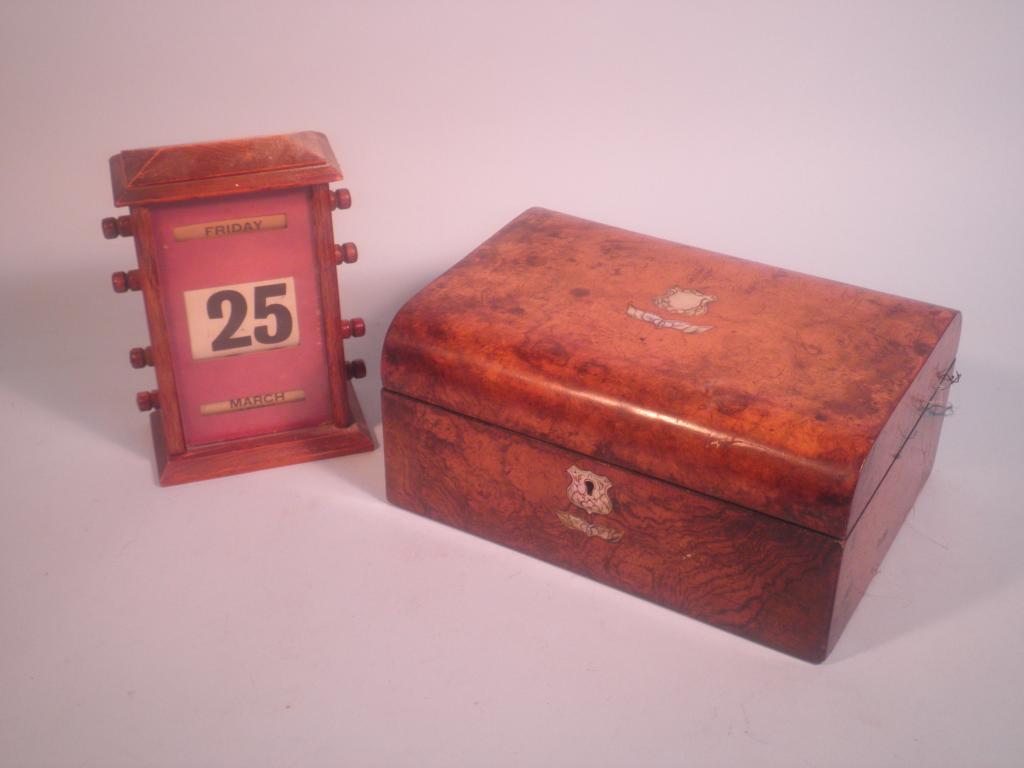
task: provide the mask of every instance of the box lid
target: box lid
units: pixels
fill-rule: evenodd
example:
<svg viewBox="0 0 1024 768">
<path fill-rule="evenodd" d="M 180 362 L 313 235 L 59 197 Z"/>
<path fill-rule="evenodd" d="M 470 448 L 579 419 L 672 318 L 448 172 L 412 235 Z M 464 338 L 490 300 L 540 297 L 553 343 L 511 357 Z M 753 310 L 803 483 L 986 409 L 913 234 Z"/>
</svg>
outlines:
<svg viewBox="0 0 1024 768">
<path fill-rule="evenodd" d="M 384 388 L 841 538 L 849 532 L 955 359 L 961 315 L 956 311 L 664 241 L 541 209 L 531 208 L 409 301 L 394 319 L 385 341 L 382 370 Z"/>
<path fill-rule="evenodd" d="M 318 132 L 307 132 L 203 143 L 175 145 L 124 151 L 109 158 L 115 206 L 147 204 L 334 182 L 342 178 L 338 163 L 325 136 Z"/>
</svg>

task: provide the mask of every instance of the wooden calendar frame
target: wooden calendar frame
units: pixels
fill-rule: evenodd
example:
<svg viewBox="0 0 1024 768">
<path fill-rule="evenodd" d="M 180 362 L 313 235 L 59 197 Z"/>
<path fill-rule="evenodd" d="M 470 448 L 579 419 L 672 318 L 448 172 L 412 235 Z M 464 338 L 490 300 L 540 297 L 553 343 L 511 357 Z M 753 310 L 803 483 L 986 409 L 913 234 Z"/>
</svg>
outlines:
<svg viewBox="0 0 1024 768">
<path fill-rule="evenodd" d="M 115 292 L 142 291 L 150 337 L 150 347 L 131 350 L 132 367 L 154 367 L 158 389 L 137 394 L 139 410 L 150 410 L 159 484 L 170 485 L 299 462 L 373 450 L 375 444 L 348 379 L 365 376 L 365 366 L 359 359 L 346 362 L 343 338 L 362 335 L 365 325 L 360 319 L 342 320 L 336 270 L 341 263 L 356 261 L 357 250 L 351 243 L 335 246 L 331 211 L 351 204 L 347 190 L 329 190 L 329 183 L 343 178 L 327 139 L 319 132 L 127 151 L 112 157 L 110 163 L 115 206 L 129 205 L 129 215 L 103 221 L 106 237 L 133 236 L 138 270 L 114 273 L 112 281 Z M 172 358 L 171 335 L 185 330 L 169 327 L 162 294 L 159 263 L 152 221 L 154 207 L 169 203 L 289 189 L 309 187 L 316 267 L 330 406 L 329 419 L 313 426 L 198 445 L 188 445 L 183 428 L 177 374 Z"/>
</svg>

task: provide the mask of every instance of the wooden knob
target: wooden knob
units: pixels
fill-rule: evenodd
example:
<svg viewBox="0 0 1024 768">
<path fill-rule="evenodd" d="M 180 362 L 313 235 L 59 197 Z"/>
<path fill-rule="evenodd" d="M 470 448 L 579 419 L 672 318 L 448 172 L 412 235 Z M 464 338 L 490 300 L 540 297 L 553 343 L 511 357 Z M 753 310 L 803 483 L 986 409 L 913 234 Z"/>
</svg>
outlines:
<svg viewBox="0 0 1024 768">
<path fill-rule="evenodd" d="M 136 401 L 138 409 L 143 412 L 155 409 L 159 409 L 160 405 L 159 398 L 159 392 L 156 390 L 138 392 L 136 396 Z"/>
<path fill-rule="evenodd" d="M 363 318 L 353 318 L 350 320 L 347 319 L 342 321 L 342 338 L 361 337 L 365 335 L 366 328 Z"/>
<path fill-rule="evenodd" d="M 138 270 L 131 270 L 126 272 L 114 272 L 111 277 L 112 286 L 115 293 L 124 293 L 128 291 L 138 291 L 141 287 L 141 278 Z"/>
<path fill-rule="evenodd" d="M 153 365 L 152 351 L 152 347 L 135 347 L 130 350 L 129 359 L 132 368 L 140 369 Z"/>
<path fill-rule="evenodd" d="M 343 263 L 355 263 L 358 259 L 358 250 L 354 243 L 345 243 L 344 245 L 334 245 L 336 264 L 340 265 Z"/>
<path fill-rule="evenodd" d="M 350 208 L 352 203 L 351 195 L 348 189 L 338 189 L 332 191 L 330 196 L 331 210 L 344 210 Z"/>
<path fill-rule="evenodd" d="M 102 220 L 101 224 L 104 237 L 108 239 L 113 239 L 124 236 L 131 236 L 133 232 L 131 217 L 128 215 L 117 217 L 109 217 Z"/>
<path fill-rule="evenodd" d="M 357 359 L 346 362 L 346 370 L 347 378 L 352 379 L 360 379 L 366 376 L 367 370 L 364 360 Z"/>
</svg>

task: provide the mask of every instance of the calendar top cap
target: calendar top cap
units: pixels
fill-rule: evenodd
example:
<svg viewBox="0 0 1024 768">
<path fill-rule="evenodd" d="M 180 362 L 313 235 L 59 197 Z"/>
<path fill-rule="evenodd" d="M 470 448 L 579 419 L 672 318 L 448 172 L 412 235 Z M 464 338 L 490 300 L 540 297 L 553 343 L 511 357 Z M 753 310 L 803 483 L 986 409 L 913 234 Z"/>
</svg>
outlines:
<svg viewBox="0 0 1024 768">
<path fill-rule="evenodd" d="M 160 203 L 328 183 L 342 179 L 342 172 L 326 137 L 320 132 L 307 131 L 297 133 L 212 142 L 174 145 L 121 151 L 110 159 L 114 204 L 118 206 Z"/>
</svg>

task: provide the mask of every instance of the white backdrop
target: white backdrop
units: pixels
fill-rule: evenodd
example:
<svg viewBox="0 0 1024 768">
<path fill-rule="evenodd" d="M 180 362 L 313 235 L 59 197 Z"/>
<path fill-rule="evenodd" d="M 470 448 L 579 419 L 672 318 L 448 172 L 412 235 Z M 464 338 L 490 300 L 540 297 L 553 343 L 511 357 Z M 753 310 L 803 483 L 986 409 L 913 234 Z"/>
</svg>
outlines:
<svg viewBox="0 0 1024 768">
<path fill-rule="evenodd" d="M 1 3 L 0 12 L 2 210 L 0 324 L 0 764 L 13 766 L 624 765 L 1015 765 L 1024 749 L 1021 696 L 1024 679 L 1024 567 L 1019 477 L 1023 459 L 1021 307 L 1024 179 L 1024 5 L 998 2 L 731 3 L 135 3 Z M 141 298 L 110 293 L 109 273 L 132 265 L 131 242 L 102 240 L 98 221 L 112 213 L 106 158 L 125 148 L 303 130 L 324 130 L 342 162 L 355 207 L 334 217 L 338 239 L 357 242 L 361 261 L 341 271 L 344 315 L 365 317 L 369 333 L 348 348 L 370 365 L 358 393 L 379 435 L 379 352 L 388 323 L 403 301 L 523 209 L 536 204 L 663 237 L 961 309 L 965 316 L 958 384 L 933 476 L 829 662 L 814 667 L 386 505 L 381 452 L 167 489 L 155 486 L 147 419 L 134 409 L 134 392 L 153 386 L 152 372 L 127 368 L 127 349 L 146 342 Z"/>
</svg>

